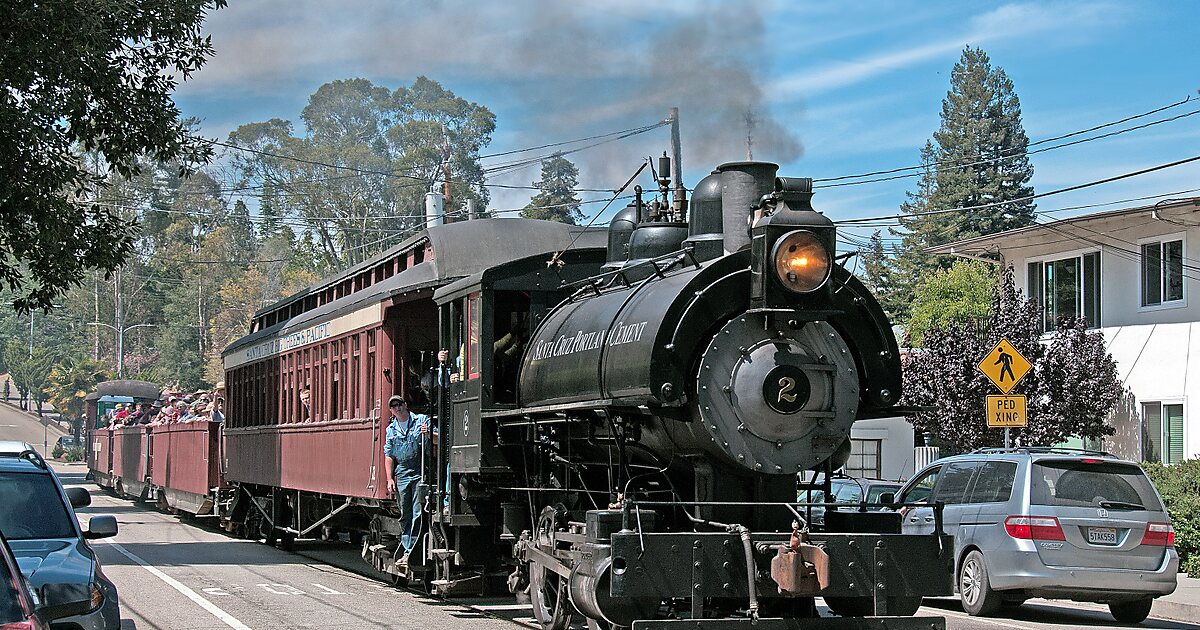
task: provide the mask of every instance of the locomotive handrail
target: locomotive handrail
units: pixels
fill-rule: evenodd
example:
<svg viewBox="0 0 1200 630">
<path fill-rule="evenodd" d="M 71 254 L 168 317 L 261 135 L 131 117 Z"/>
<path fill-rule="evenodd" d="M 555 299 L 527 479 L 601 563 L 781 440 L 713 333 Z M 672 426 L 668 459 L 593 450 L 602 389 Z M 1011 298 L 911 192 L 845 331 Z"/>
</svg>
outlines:
<svg viewBox="0 0 1200 630">
<path fill-rule="evenodd" d="M 664 255 L 638 262 L 630 266 L 612 270 L 587 278 L 566 284 L 566 288 L 580 288 L 567 301 L 573 300 L 584 290 L 591 288 L 598 291 L 603 291 L 595 285 L 601 283 L 607 278 L 610 282 L 620 276 L 626 287 L 631 286 L 626 273 L 630 271 L 652 265 L 655 271 L 652 277 L 666 278 L 665 274 L 678 264 L 682 263 L 687 259 L 691 259 L 694 266 L 698 268 L 700 264 L 689 249 L 685 248 Z M 670 262 L 664 268 L 657 265 L 661 262 Z"/>
</svg>

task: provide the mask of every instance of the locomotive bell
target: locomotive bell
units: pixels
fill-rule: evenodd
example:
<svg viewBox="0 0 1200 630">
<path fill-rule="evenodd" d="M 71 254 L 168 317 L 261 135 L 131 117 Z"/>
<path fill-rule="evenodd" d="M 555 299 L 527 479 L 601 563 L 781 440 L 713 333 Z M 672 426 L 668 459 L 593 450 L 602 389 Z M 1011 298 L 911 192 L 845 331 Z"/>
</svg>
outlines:
<svg viewBox="0 0 1200 630">
<path fill-rule="evenodd" d="M 757 308 L 800 308 L 808 311 L 815 320 L 825 318 L 832 299 L 832 288 L 829 280 L 834 265 L 833 256 L 836 245 L 836 229 L 832 221 L 812 208 L 812 180 L 808 178 L 776 178 L 774 193 L 763 196 L 752 219 L 752 305 Z"/>
</svg>

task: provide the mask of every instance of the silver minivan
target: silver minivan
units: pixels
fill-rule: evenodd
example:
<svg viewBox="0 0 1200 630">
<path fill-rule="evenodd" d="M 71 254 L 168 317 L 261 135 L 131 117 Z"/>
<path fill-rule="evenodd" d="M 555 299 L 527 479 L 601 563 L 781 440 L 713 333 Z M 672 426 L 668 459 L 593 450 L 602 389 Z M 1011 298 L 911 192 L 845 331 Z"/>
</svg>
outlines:
<svg viewBox="0 0 1200 630">
<path fill-rule="evenodd" d="M 937 524 L 932 504 L 944 503 L 942 527 L 955 538 L 956 584 L 965 611 L 972 615 L 995 614 L 1003 604 L 1020 605 L 1030 596 L 1107 603 L 1115 619 L 1132 624 L 1147 618 L 1153 599 L 1175 591 L 1179 559 L 1174 546 L 1174 531 L 1157 491 L 1138 465 L 1101 452 L 1032 447 L 1009 449 L 987 449 L 935 461 L 915 475 L 896 495 L 896 502 L 931 504 L 903 510 L 902 532 L 932 534 Z"/>
</svg>

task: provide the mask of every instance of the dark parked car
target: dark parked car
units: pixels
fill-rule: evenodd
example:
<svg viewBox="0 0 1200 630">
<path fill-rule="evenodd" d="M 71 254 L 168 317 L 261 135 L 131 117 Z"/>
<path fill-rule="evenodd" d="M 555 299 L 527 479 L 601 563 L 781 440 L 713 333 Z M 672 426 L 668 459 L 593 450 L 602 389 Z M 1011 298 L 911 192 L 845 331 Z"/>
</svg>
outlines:
<svg viewBox="0 0 1200 630">
<path fill-rule="evenodd" d="M 36 601 L 28 587 L 27 581 L 22 575 L 9 547 L 3 536 L 0 536 L 0 628 L 7 630 L 45 630 L 49 627 L 42 622 L 36 610 Z"/>
<path fill-rule="evenodd" d="M 90 496 L 86 489 L 78 487 L 64 489 L 56 474 L 36 452 L 28 450 L 15 456 L 0 456 L 0 524 L 0 530 L 8 540 L 21 571 L 28 579 L 44 608 L 43 616 L 56 625 L 87 630 L 117 630 L 120 626 L 119 610 L 116 587 L 104 575 L 88 540 L 112 536 L 117 533 L 116 519 L 111 516 L 92 516 L 86 531 L 81 531 L 72 508 L 90 505 Z"/>
<path fill-rule="evenodd" d="M 817 490 L 801 492 L 798 497 L 798 503 L 824 503 L 857 504 L 864 502 L 875 506 L 866 508 L 872 511 L 884 510 L 885 506 L 881 504 L 881 497 L 885 494 L 893 494 L 899 490 L 902 482 L 865 478 L 839 477 L 831 480 L 832 498 L 826 499 L 823 491 Z M 811 524 L 821 528 L 824 524 L 824 513 L 826 508 L 813 506 L 811 514 Z M 857 509 L 848 506 L 843 509 Z"/>
<path fill-rule="evenodd" d="M 66 435 L 64 436 L 60 436 L 57 441 L 57 446 L 65 450 L 67 450 L 81 445 L 78 439 L 73 436 Z"/>
</svg>

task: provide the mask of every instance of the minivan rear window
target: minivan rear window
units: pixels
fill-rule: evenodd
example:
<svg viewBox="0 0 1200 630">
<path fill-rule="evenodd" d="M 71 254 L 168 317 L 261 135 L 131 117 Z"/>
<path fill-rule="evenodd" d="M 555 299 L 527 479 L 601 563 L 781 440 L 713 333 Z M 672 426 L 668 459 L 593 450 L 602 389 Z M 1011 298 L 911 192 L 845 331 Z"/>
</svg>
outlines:
<svg viewBox="0 0 1200 630">
<path fill-rule="evenodd" d="M 1032 465 L 1030 488 L 1032 504 L 1055 506 L 1095 506 L 1119 509 L 1141 509 L 1159 511 L 1164 510 L 1150 482 L 1141 469 L 1133 465 L 1111 462 L 1086 462 L 1075 460 L 1042 460 Z"/>
</svg>

